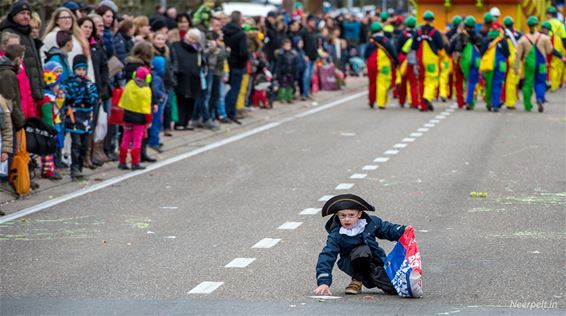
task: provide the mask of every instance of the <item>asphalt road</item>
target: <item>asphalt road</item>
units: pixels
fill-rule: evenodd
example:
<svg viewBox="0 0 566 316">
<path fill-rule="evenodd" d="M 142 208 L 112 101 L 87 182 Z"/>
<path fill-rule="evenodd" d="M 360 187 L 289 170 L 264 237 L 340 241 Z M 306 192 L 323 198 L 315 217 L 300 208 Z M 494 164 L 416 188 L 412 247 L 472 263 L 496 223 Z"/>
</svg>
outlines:
<svg viewBox="0 0 566 316">
<path fill-rule="evenodd" d="M 306 116 L 292 116 L 282 119 L 224 143 L 203 143 L 203 152 L 0 225 L 1 315 L 168 315 L 207 314 L 269 315 L 280 314 L 316 315 L 373 314 L 421 315 L 552 314 L 564 315 L 566 307 L 565 273 L 566 241 L 566 90 L 548 95 L 550 101 L 543 114 L 522 111 L 490 113 L 480 106 L 473 113 L 454 109 L 438 102 L 435 113 L 423 113 L 394 106 L 382 111 L 368 109 L 364 95 Z M 305 215 L 298 214 L 308 208 L 321 208 L 323 196 L 349 192 L 361 195 L 376 206 L 378 216 L 386 220 L 415 227 L 423 262 L 425 295 L 422 299 L 401 299 L 370 288 L 356 296 L 343 296 L 349 279 L 336 269 L 332 290 L 337 299 L 311 298 L 315 283 L 315 263 L 326 238 L 320 213 Z M 224 267 L 237 258 L 254 258 L 243 268 Z M 280 240 L 270 248 L 251 248 L 265 238 Z M 211 293 L 198 295 L 202 282 L 218 282 L 205 289 Z M 296 229 L 277 229 L 286 222 L 301 223 Z M 472 198 L 469 192 L 487 192 L 487 198 Z M 385 240 L 380 243 L 388 252 L 394 244 Z M 339 191 L 338 185 L 353 187 Z"/>
</svg>

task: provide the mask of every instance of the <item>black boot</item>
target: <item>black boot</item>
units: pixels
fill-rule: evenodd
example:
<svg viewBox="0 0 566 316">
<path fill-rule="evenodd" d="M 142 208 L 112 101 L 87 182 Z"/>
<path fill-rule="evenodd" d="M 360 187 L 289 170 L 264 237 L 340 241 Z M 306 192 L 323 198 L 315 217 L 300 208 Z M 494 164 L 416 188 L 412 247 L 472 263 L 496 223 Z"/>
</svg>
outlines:
<svg viewBox="0 0 566 316">
<path fill-rule="evenodd" d="M 147 153 L 147 139 L 143 139 L 142 141 L 141 154 L 141 162 L 147 162 L 152 163 L 157 161 L 158 160 L 154 158 L 149 156 Z"/>
</svg>

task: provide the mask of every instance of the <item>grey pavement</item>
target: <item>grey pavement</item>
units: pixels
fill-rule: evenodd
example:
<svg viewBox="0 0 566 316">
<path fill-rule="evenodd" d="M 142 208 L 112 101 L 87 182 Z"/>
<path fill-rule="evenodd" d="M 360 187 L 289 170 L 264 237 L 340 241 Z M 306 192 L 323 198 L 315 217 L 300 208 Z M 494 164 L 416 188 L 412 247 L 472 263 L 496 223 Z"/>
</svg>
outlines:
<svg viewBox="0 0 566 316">
<path fill-rule="evenodd" d="M 0 312 L 4 315 L 178 315 L 227 314 L 250 315 L 308 314 L 467 315 L 564 315 L 566 306 L 564 269 L 566 209 L 566 94 L 564 90 L 550 95 L 544 114 L 506 111 L 490 113 L 480 106 L 473 112 L 450 109 L 451 103 L 437 103 L 435 112 L 423 113 L 391 105 L 386 111 L 370 110 L 365 95 L 302 118 L 301 114 L 314 108 L 298 105 L 273 117 L 255 120 L 244 127 L 182 143 L 165 155 L 173 157 L 276 122 L 265 130 L 12 221 L 0 224 Z M 322 207 L 321 196 L 350 192 L 366 197 L 384 220 L 415 226 L 423 263 L 425 296 L 420 299 L 402 299 L 371 288 L 356 296 L 343 296 L 349 279 L 335 268 L 332 292 L 338 299 L 311 298 L 315 283 L 315 263 L 326 238 L 321 215 L 298 215 L 304 209 Z M 73 191 L 69 185 L 62 185 L 1 206 L 11 213 Z M 205 281 L 222 283 L 208 294 L 189 294 Z M 256 258 L 245 268 L 224 268 L 234 258 Z M 273 248 L 259 249 L 251 247 L 264 238 L 281 239 Z M 297 229 L 283 230 L 277 228 L 285 222 L 301 222 Z M 318 106 L 347 96 L 336 93 Z M 111 170 L 101 181 L 125 174 Z M 350 190 L 336 190 L 338 184 L 354 184 Z M 470 192 L 487 192 L 486 198 L 471 197 Z M 388 252 L 394 244 L 384 240 L 380 243 Z M 379 166 L 374 170 L 362 170 L 366 166 Z M 388 162 L 373 162 L 387 156 Z"/>
</svg>

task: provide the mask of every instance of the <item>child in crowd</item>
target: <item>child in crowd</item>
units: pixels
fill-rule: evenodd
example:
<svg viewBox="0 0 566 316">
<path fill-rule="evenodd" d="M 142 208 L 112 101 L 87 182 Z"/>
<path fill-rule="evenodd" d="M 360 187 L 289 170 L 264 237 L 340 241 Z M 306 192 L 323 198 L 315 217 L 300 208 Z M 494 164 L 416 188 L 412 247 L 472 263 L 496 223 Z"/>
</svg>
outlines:
<svg viewBox="0 0 566 316">
<path fill-rule="evenodd" d="M 368 211 L 375 211 L 374 207 L 360 197 L 352 194 L 343 194 L 334 197 L 327 201 L 322 209 L 322 216 L 333 215 L 325 226 L 328 233 L 327 243 L 319 255 L 316 269 L 317 287 L 314 291 L 317 295 L 331 294 L 330 287 L 332 280 L 332 270 L 339 253 L 338 268 L 352 277 L 351 282 L 346 288 L 345 294 L 360 294 L 363 285 L 368 288 L 378 287 L 388 294 L 397 294 L 386 273 L 384 266 L 386 256 L 384 251 L 379 245 L 375 238 L 398 241 L 405 231 L 405 226 L 395 224 L 385 221 L 374 215 L 368 215 Z"/>
<path fill-rule="evenodd" d="M 46 54 L 46 64 L 52 61 L 56 62 L 62 66 L 60 75 L 61 77 L 60 82 L 63 83 L 69 78 L 72 73 L 68 63 L 68 55 L 73 49 L 73 37 L 71 32 L 67 31 L 59 31 L 56 35 L 56 40 L 57 46 L 52 47 Z"/>
<path fill-rule="evenodd" d="M 152 77 L 148 68 L 144 66 L 139 66 L 133 74 L 133 80 L 130 80 L 126 85 L 119 104 L 124 110 L 124 131 L 120 148 L 119 161 L 118 168 L 124 170 L 130 169 L 126 163 L 128 152 L 131 144 L 131 157 L 132 161 L 131 170 L 140 170 L 146 168 L 140 164 L 141 147 L 145 129 L 147 124 L 151 122 L 152 94 L 150 86 Z"/>
<path fill-rule="evenodd" d="M 54 111 L 54 126 L 58 133 L 56 138 L 57 144 L 57 151 L 54 157 L 56 168 L 60 169 L 63 168 L 68 168 L 69 166 L 63 162 L 63 153 L 65 134 L 65 129 L 62 121 L 62 117 L 63 109 L 65 98 L 65 93 L 63 89 L 60 89 L 63 85 L 62 79 L 63 69 L 62 65 L 54 61 L 50 61 L 45 64 L 44 69 L 45 71 L 49 71 L 60 77 L 59 81 L 60 87 L 55 95 L 55 103 L 54 103 L 57 107 Z M 68 156 L 65 160 L 69 160 Z"/>
<path fill-rule="evenodd" d="M 299 36 L 293 39 L 295 44 L 294 46 L 297 53 L 296 63 L 297 71 L 297 82 L 300 90 L 301 100 L 307 100 L 304 96 L 304 87 L 303 82 L 304 72 L 306 71 L 306 67 L 308 59 L 304 51 L 304 42 Z"/>
<path fill-rule="evenodd" d="M 291 49 L 291 41 L 285 38 L 282 42 L 282 49 L 277 53 L 276 68 L 276 76 L 275 76 L 279 86 L 278 99 L 282 102 L 293 103 L 293 89 L 295 81 L 297 77 L 297 70 L 296 63 L 298 54 Z"/>
<path fill-rule="evenodd" d="M 44 99 L 38 103 L 42 120 L 48 125 L 54 127 L 56 126 L 56 121 L 60 121 L 59 114 L 60 109 L 56 100 L 59 93 L 62 76 L 48 70 L 44 70 L 43 75 L 45 84 Z M 41 156 L 42 166 L 41 176 L 53 180 L 60 180 L 61 176 L 57 170 L 54 159 L 54 155 Z"/>
<path fill-rule="evenodd" d="M 87 72 L 88 66 L 87 59 L 84 55 L 80 54 L 73 58 L 73 74 L 69 77 L 67 82 L 64 87 L 66 93 L 65 108 L 65 131 L 71 135 L 71 177 L 74 182 L 85 177 L 82 173 L 83 163 L 87 149 L 87 141 L 88 135 L 92 133 L 93 127 L 93 111 L 94 107 L 99 101 L 97 90 L 95 85 L 91 80 L 87 78 Z"/>
<path fill-rule="evenodd" d="M 156 105 L 156 109 L 154 109 L 151 126 L 148 132 L 148 146 L 160 153 L 162 152 L 160 138 L 160 132 L 163 120 L 163 110 L 167 101 L 167 91 L 165 87 L 164 80 L 166 61 L 165 57 L 157 55 L 152 58 L 152 66 L 153 68 L 151 72 L 152 76 L 151 86 L 152 100 L 152 104 Z"/>
</svg>

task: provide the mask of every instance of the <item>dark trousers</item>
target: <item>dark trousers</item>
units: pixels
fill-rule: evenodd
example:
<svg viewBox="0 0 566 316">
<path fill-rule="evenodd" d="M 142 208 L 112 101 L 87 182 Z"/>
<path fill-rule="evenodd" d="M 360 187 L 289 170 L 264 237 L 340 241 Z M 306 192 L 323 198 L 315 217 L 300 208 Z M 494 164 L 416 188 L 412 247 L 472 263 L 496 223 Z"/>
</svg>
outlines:
<svg viewBox="0 0 566 316">
<path fill-rule="evenodd" d="M 72 142 L 71 145 L 71 174 L 74 174 L 82 172 L 83 164 L 84 157 L 86 156 L 88 134 L 70 133 Z"/>
<path fill-rule="evenodd" d="M 179 118 L 178 122 L 175 123 L 175 127 L 187 127 L 189 121 L 193 113 L 195 101 L 195 99 L 191 98 L 187 98 L 183 96 L 177 95 L 178 113 Z"/>
<path fill-rule="evenodd" d="M 372 258 L 371 249 L 366 245 L 362 245 L 353 249 L 350 255 L 350 258 L 352 266 L 352 278 L 363 282 L 368 288 L 377 287 L 386 293 L 396 295 L 397 293 L 388 276 L 383 266 L 377 265 L 373 262 Z"/>
</svg>

